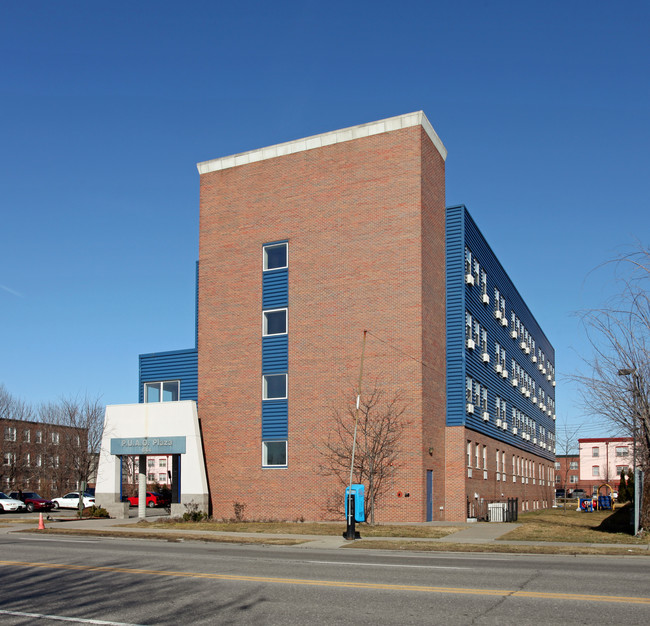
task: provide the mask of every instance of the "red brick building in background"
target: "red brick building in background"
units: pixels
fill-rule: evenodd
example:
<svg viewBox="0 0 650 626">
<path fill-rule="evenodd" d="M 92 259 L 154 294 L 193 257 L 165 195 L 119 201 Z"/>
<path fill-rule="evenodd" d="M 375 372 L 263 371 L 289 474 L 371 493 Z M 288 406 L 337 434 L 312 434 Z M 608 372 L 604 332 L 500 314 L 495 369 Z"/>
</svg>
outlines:
<svg viewBox="0 0 650 626">
<path fill-rule="evenodd" d="M 326 519 L 331 498 L 343 498 L 342 489 L 322 471 L 324 444 L 334 429 L 333 412 L 354 400 L 364 330 L 368 331 L 363 387 L 378 385 L 387 397 L 401 395 L 407 427 L 400 443 L 401 461 L 389 493 L 377 511 L 377 521 L 463 520 L 478 503 L 518 496 L 523 511 L 553 504 L 554 417 L 554 351 L 464 207 L 445 208 L 445 148 L 425 116 L 420 112 L 200 163 L 200 225 L 198 295 L 198 401 L 213 517 L 232 517 L 234 503 L 244 504 L 248 519 Z M 464 338 L 468 318 L 470 339 Z"/>
</svg>

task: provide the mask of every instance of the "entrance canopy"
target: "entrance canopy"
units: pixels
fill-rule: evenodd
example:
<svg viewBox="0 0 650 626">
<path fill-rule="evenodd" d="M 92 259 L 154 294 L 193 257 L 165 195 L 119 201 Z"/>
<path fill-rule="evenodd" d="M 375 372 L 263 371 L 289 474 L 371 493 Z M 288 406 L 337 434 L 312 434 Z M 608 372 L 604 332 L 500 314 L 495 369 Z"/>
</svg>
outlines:
<svg viewBox="0 0 650 626">
<path fill-rule="evenodd" d="M 185 504 L 195 503 L 201 511 L 208 512 L 209 502 L 206 473 L 196 403 L 192 401 L 179 401 L 107 406 L 99 461 L 95 496 L 97 505 L 102 506 L 114 517 L 128 517 L 128 504 L 120 503 L 121 483 L 121 456 L 135 456 L 180 455 L 180 502 L 172 504 L 172 516 L 180 516 L 186 511 Z"/>
</svg>

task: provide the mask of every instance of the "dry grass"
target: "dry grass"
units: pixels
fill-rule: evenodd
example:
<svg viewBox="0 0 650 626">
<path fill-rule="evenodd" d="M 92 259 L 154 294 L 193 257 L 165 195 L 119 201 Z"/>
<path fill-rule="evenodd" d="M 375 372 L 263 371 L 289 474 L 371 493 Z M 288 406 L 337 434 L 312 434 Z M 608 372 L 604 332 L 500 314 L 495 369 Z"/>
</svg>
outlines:
<svg viewBox="0 0 650 626">
<path fill-rule="evenodd" d="M 291 546 L 304 543 L 308 540 L 288 538 L 268 538 L 232 535 L 233 536 L 194 534 L 190 532 L 171 535 L 165 533 L 152 531 L 142 532 L 125 530 L 116 531 L 96 529 L 72 529 L 56 527 L 43 530 L 33 529 L 27 529 L 17 532 L 29 533 L 65 535 L 82 535 L 106 537 L 112 537 L 146 539 L 153 539 L 171 542 L 196 541 L 227 543 L 276 545 Z"/>
<path fill-rule="evenodd" d="M 650 552 L 647 547 L 631 548 L 603 546 L 581 546 L 529 545 L 503 544 L 498 543 L 480 544 L 468 544 L 432 542 L 418 542 L 403 540 L 385 541 L 379 540 L 368 542 L 360 541 L 351 542 L 342 547 L 347 548 L 404 551 L 441 552 L 469 552 L 531 554 L 599 555 L 638 556 L 650 556 Z"/>
<path fill-rule="evenodd" d="M 532 541 L 555 542 L 571 542 L 576 543 L 649 545 L 650 541 L 650 535 L 636 537 L 620 530 L 627 527 L 626 521 L 629 517 L 629 509 L 625 508 L 614 512 L 610 511 L 596 511 L 589 513 L 573 510 L 549 509 L 520 514 L 518 522 L 522 525 L 498 539 L 502 541 Z M 601 525 L 611 528 L 605 531 Z"/>
<path fill-rule="evenodd" d="M 191 531 L 207 531 L 241 533 L 265 533 L 276 534 L 341 536 L 346 529 L 346 525 L 341 523 L 255 522 L 220 522 L 216 521 L 184 522 L 171 519 L 152 522 L 144 521 L 138 522 L 137 527 L 151 529 L 159 529 Z M 446 526 L 372 525 L 360 524 L 356 526 L 364 537 L 395 537 L 439 539 L 460 530 L 460 527 Z"/>
</svg>

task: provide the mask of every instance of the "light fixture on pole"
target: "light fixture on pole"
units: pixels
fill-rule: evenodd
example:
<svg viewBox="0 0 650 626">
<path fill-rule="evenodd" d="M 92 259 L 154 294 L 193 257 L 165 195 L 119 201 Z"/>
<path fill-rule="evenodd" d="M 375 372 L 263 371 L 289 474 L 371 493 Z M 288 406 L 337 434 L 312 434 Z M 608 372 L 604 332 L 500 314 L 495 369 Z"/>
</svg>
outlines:
<svg viewBox="0 0 650 626">
<path fill-rule="evenodd" d="M 632 432 L 633 438 L 633 466 L 634 488 L 634 504 L 633 517 L 634 535 L 637 536 L 639 529 L 639 482 L 636 469 L 637 425 L 637 412 L 638 412 L 637 397 L 638 391 L 637 368 L 622 368 L 618 370 L 618 376 L 630 376 L 633 396 L 633 410 L 632 408 L 633 418 Z"/>
</svg>

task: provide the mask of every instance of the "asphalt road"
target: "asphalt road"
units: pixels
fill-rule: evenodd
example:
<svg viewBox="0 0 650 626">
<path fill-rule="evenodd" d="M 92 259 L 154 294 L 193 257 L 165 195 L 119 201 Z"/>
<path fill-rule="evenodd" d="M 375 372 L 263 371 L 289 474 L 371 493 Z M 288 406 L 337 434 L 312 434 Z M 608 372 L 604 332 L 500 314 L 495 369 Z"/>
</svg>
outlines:
<svg viewBox="0 0 650 626">
<path fill-rule="evenodd" d="M 0 624 L 7 625 L 70 623 L 115 624 L 388 624 L 582 624 L 607 623 L 650 624 L 650 563 L 646 557 L 580 557 L 480 554 L 400 553 L 348 549 L 318 550 L 302 547 L 269 547 L 199 543 L 4 533 L 0 534 Z"/>
</svg>

